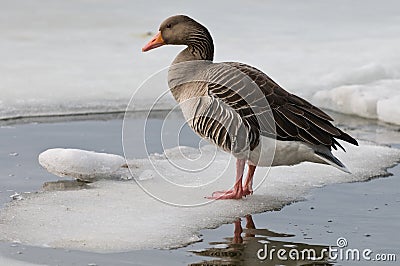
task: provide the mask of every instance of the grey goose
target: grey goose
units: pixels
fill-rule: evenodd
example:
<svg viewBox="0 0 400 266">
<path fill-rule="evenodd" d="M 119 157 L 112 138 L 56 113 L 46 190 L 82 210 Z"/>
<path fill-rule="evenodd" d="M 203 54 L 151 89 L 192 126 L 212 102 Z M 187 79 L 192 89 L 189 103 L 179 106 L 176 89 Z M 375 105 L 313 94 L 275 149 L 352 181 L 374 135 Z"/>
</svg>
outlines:
<svg viewBox="0 0 400 266">
<path fill-rule="evenodd" d="M 342 140 L 358 146 L 356 140 L 332 124 L 333 119 L 329 115 L 305 100 L 286 91 L 263 72 L 246 64 L 234 62 L 213 63 L 214 47 L 213 40 L 208 30 L 198 22 L 185 15 L 178 15 L 167 18 L 160 26 L 158 33 L 142 48 L 143 52 L 165 45 L 183 45 L 188 46 L 178 54 L 172 63 L 168 75 L 168 83 L 172 94 L 179 104 L 189 126 L 199 135 L 234 155 L 236 159 L 236 180 L 232 190 L 214 192 L 210 199 L 239 199 L 253 193 L 252 185 L 254 172 L 257 166 L 293 165 L 306 161 L 331 165 L 345 172 L 349 172 L 345 166 L 331 153 L 331 149 L 343 148 L 337 140 Z M 248 166 L 247 175 L 243 185 L 242 181 L 246 162 Z"/>
</svg>

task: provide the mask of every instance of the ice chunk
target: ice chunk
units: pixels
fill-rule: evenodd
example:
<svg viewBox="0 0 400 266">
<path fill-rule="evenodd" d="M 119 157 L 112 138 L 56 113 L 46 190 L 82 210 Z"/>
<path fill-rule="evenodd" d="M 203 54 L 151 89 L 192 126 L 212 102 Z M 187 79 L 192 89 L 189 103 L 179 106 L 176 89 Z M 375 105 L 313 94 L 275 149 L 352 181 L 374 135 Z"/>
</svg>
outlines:
<svg viewBox="0 0 400 266">
<path fill-rule="evenodd" d="M 385 80 L 381 80 L 366 84 L 350 85 L 343 85 L 330 90 L 325 90 L 319 91 L 313 96 L 313 101 L 316 105 L 333 110 L 338 112 L 360 116 L 368 118 L 378 118 L 388 122 L 398 123 L 400 119 L 396 115 L 400 101 L 399 86 L 400 88 L 400 79 L 389 79 Z"/>
<path fill-rule="evenodd" d="M 51 149 L 44 152 L 39 155 L 39 163 L 50 172 L 58 176 L 68 176 L 87 181 L 93 181 L 97 179 L 108 178 L 121 178 L 121 169 L 126 160 L 121 156 L 112 154 L 100 153 L 75 149 L 67 149 L 57 148 L 55 149 Z"/>
<path fill-rule="evenodd" d="M 154 170 L 152 179 L 123 181 L 115 180 L 100 180 L 91 184 L 89 189 L 61 191 L 48 191 L 27 195 L 24 201 L 12 201 L 0 214 L 0 239 L 4 241 L 18 240 L 25 244 L 102 252 L 113 252 L 149 248 L 165 248 L 183 245 L 200 240 L 199 230 L 218 226 L 224 223 L 233 221 L 237 216 L 279 208 L 295 200 L 302 199 L 312 188 L 333 183 L 361 181 L 386 173 L 384 169 L 393 165 L 400 157 L 400 151 L 392 148 L 362 143 L 359 147 L 344 145 L 348 153 L 337 153 L 338 158 L 346 164 L 353 174 L 346 174 L 330 166 L 305 163 L 291 167 L 273 167 L 269 173 L 267 168 L 257 168 L 255 183 L 260 184 L 254 194 L 242 200 L 216 201 L 194 207 L 175 206 L 165 203 L 166 199 L 175 204 L 179 203 L 183 205 L 204 201 L 204 196 L 210 195 L 213 190 L 230 188 L 234 181 L 234 162 L 228 154 L 205 147 L 200 154 L 200 158 L 188 149 L 178 149 L 166 151 L 177 165 L 181 163 L 182 155 L 190 157 L 192 169 L 203 166 L 206 157 L 215 154 L 214 162 L 208 167 L 209 171 L 200 171 L 192 175 L 187 175 L 174 166 L 168 168 L 169 160 L 164 156 L 158 156 L 153 160 L 136 159 L 128 162 L 133 173 L 147 173 Z M 82 150 L 67 151 L 59 149 L 50 151 L 51 156 L 41 158 L 43 163 L 56 162 L 52 170 L 59 173 L 66 171 L 65 165 L 57 162 L 68 161 L 72 166 L 76 158 L 75 154 L 88 154 Z M 89 153 L 92 159 L 98 158 L 108 165 L 116 165 L 119 157 Z M 96 176 L 97 172 L 90 160 L 87 169 L 80 169 Z M 209 174 L 220 175 L 212 187 L 207 182 L 211 180 Z M 171 171 L 166 181 L 164 174 L 166 170 Z M 200 180 L 184 180 L 196 177 Z M 56 164 L 62 169 L 54 169 Z M 56 156 L 60 161 L 53 160 Z M 155 198 L 150 195 L 160 196 Z"/>
<path fill-rule="evenodd" d="M 378 101 L 377 106 L 377 114 L 379 119 L 383 121 L 400 125 L 400 94 L 390 97 L 390 98 Z M 395 89 L 399 90 L 399 86 Z"/>
</svg>

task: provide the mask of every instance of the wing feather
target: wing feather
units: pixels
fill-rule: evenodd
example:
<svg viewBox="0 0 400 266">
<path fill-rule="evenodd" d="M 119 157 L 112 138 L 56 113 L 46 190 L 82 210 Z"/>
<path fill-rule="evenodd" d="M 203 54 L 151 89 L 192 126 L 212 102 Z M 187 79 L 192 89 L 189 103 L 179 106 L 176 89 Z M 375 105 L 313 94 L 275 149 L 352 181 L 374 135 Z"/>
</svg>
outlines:
<svg viewBox="0 0 400 266">
<path fill-rule="evenodd" d="M 340 139 L 358 146 L 357 141 L 349 135 L 334 126 L 331 122 L 333 119 L 327 114 L 307 101 L 299 97 L 288 92 L 282 88 L 264 73 L 253 67 L 240 63 L 231 62 L 227 63 L 223 63 L 239 70 L 250 78 L 260 89 L 267 100 L 271 109 L 275 123 L 275 129 L 268 128 L 275 131 L 278 140 L 291 141 L 295 140 L 305 142 L 311 144 L 322 145 L 336 149 L 336 145 L 342 148 L 336 139 Z M 253 110 L 254 105 L 260 104 L 257 101 L 249 102 L 243 98 L 243 92 L 247 88 L 239 88 L 240 92 L 233 90 L 224 84 L 212 84 L 207 87 L 209 95 L 222 101 L 236 111 L 248 125 L 253 134 L 254 141 L 258 142 L 259 135 L 267 135 L 272 132 L 262 131 L 260 123 L 259 114 Z M 228 82 L 231 77 L 225 76 L 223 80 Z M 239 87 L 244 85 L 237 83 Z"/>
</svg>

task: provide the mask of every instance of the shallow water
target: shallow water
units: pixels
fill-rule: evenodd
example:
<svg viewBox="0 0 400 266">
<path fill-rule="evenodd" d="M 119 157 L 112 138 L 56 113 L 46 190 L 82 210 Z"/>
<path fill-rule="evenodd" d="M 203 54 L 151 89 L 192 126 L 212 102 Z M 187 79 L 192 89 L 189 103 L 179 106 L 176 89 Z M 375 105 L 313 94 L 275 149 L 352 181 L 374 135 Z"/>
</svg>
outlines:
<svg viewBox="0 0 400 266">
<path fill-rule="evenodd" d="M 241 238 L 233 232 L 239 228 L 238 223 L 222 226 L 216 229 L 209 229 L 201 231 L 203 241 L 176 250 L 144 250 L 120 253 L 102 254 L 88 252 L 31 247 L 15 243 L 1 243 L 0 253 L 5 257 L 35 263 L 50 265 L 86 265 L 93 263 L 101 265 L 182 265 L 204 263 L 208 261 L 206 265 L 256 265 L 260 263 L 267 265 L 276 265 L 269 260 L 260 261 L 256 256 L 261 242 L 291 248 L 295 245 L 299 250 L 303 247 L 319 249 L 336 244 L 337 238 L 345 236 L 352 248 L 372 248 L 375 252 L 400 254 L 397 238 L 391 236 L 400 229 L 398 225 L 400 205 L 400 195 L 396 190 L 400 181 L 400 171 L 398 166 L 389 171 L 395 176 L 363 183 L 333 185 L 313 191 L 306 201 L 293 204 L 278 211 L 252 215 L 257 231 L 244 231 Z M 37 156 L 43 150 L 63 144 L 64 146 L 122 154 L 120 136 L 122 121 L 118 116 L 92 120 L 92 117 L 73 117 L 72 121 L 35 122 L 21 123 L 4 122 L 0 129 L 1 141 L 0 177 L 2 177 L 0 199 L 3 204 L 10 201 L 9 197 L 16 192 L 33 192 L 39 190 L 44 182 L 53 181 L 58 179 L 41 168 L 37 162 Z M 342 126 L 352 131 L 360 138 L 372 139 L 383 144 L 392 144 L 398 147 L 399 139 L 397 128 L 367 120 L 335 115 Z M 191 142 L 197 144 L 198 138 L 188 132 L 184 141 L 187 146 Z M 157 142 L 152 142 L 153 152 L 161 152 L 161 148 Z M 355 261 L 337 261 L 336 265 L 353 265 Z M 137 149 L 137 158 L 146 156 L 144 149 Z M 242 217 L 242 227 L 246 227 L 246 217 Z M 375 264 L 363 261 L 360 265 Z M 131 118 L 141 120 L 141 115 Z M 137 138 L 138 144 L 141 139 L 139 132 Z M 152 118 L 157 124 L 157 117 Z"/>
</svg>

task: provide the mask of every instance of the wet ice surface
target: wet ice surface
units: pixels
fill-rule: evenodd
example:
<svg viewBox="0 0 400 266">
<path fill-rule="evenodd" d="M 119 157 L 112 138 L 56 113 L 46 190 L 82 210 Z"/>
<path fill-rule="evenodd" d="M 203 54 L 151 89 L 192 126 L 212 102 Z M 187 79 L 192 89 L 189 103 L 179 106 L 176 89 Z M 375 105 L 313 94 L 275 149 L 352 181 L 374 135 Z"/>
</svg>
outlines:
<svg viewBox="0 0 400 266">
<path fill-rule="evenodd" d="M 343 112 L 368 117 L 375 117 L 385 121 L 399 124 L 399 107 L 400 47 L 400 23 L 398 15 L 399 4 L 396 0 L 386 1 L 384 6 L 377 0 L 353 1 L 351 6 L 344 0 L 333 3 L 326 1 L 276 1 L 246 3 L 242 1 L 210 1 L 194 2 L 169 1 L 165 3 L 142 1 L 89 1 L 57 2 L 47 1 L 6 1 L 1 10 L 0 71 L 3 77 L 1 81 L 0 118 L 18 116 L 117 111 L 123 110 L 134 91 L 145 79 L 171 62 L 181 47 L 163 47 L 145 54 L 141 52 L 141 48 L 157 30 L 160 23 L 164 18 L 178 13 L 190 15 L 202 22 L 209 28 L 214 38 L 216 49 L 216 61 L 238 61 L 254 65 L 267 73 L 280 84 L 290 91 L 305 97 L 320 106 Z M 149 108 L 155 98 L 166 89 L 166 82 L 160 82 L 153 89 L 140 96 L 141 108 Z M 239 21 L 236 16 L 222 14 L 241 14 Z M 149 8 L 156 5 L 157 9 Z"/>
<path fill-rule="evenodd" d="M 271 169 L 265 180 L 252 196 L 240 201 L 218 201 L 195 207 L 178 207 L 165 204 L 145 193 L 135 181 L 100 180 L 91 184 L 89 189 L 61 191 L 48 191 L 26 196 L 24 200 L 11 202 L 0 214 L 0 231 L 3 241 L 18 241 L 29 245 L 75 249 L 100 252 L 112 252 L 151 248 L 168 248 L 185 245 L 200 240 L 199 231 L 204 228 L 213 228 L 249 213 L 255 213 L 279 208 L 293 201 L 301 199 L 312 188 L 334 183 L 361 181 L 386 173 L 384 169 L 394 164 L 400 157 L 399 150 L 361 142 L 360 147 L 345 146 L 347 153 L 336 153 L 354 174 L 347 175 L 331 167 L 306 163 L 292 167 L 276 167 Z M 149 192 L 163 200 L 176 204 L 196 204 L 205 202 L 204 196 L 210 195 L 213 190 L 229 188 L 233 183 L 234 165 L 220 172 L 220 177 L 213 185 L 199 187 L 183 186 L 180 182 L 184 182 L 182 173 L 170 166 L 165 158 L 158 156 L 156 160 L 164 171 L 174 171 L 175 180 L 180 186 L 175 186 L 164 180 L 151 164 L 145 164 L 142 159 L 129 161 L 129 165 L 135 165 L 132 172 L 154 171 L 153 176 L 137 182 Z M 216 156 L 214 169 L 218 170 L 218 166 L 229 161 L 230 155 L 221 153 Z M 256 175 L 256 184 L 260 182 L 266 174 L 266 168 L 259 168 Z M 105 162 L 108 155 L 92 154 L 86 157 L 87 163 L 100 156 Z M 74 150 L 67 156 L 81 158 L 85 151 Z M 178 150 L 169 150 L 170 155 L 182 159 Z M 54 154 L 63 154 L 63 150 L 53 150 Z M 204 147 L 203 153 L 215 152 Z M 190 149 L 186 154 L 195 154 L 195 149 Z M 52 164 L 51 156 L 47 161 L 48 165 Z M 82 169 L 89 173 L 94 169 Z M 203 161 L 192 162 L 193 166 Z M 194 181 L 186 179 L 187 184 Z M 69 160 L 73 166 L 75 160 Z M 199 172 L 200 181 L 203 175 Z M 77 160 L 77 164 L 83 163 Z"/>
</svg>

